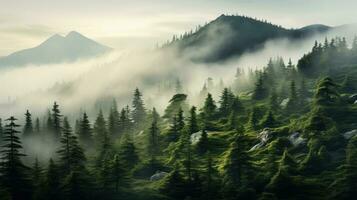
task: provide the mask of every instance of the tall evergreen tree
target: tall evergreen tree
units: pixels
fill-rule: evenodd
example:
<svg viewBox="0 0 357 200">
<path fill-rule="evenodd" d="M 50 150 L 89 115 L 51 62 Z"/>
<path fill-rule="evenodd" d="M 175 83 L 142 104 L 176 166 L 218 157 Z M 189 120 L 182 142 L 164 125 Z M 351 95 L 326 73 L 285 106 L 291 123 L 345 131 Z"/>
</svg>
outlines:
<svg viewBox="0 0 357 200">
<path fill-rule="evenodd" d="M 108 120 L 108 131 L 110 136 L 115 138 L 119 136 L 119 114 L 117 106 L 117 103 L 115 99 L 113 99 L 112 106 L 111 106 L 109 115 Z"/>
<path fill-rule="evenodd" d="M 35 125 L 34 130 L 36 134 L 39 134 L 41 131 L 41 127 L 39 118 L 37 116 L 35 123 Z"/>
<path fill-rule="evenodd" d="M 50 159 L 46 174 L 45 187 L 45 193 L 44 195 L 47 199 L 48 197 L 55 200 L 60 200 L 62 196 L 61 184 L 60 179 L 61 181 L 61 178 L 58 166 L 56 165 L 52 159 Z"/>
<path fill-rule="evenodd" d="M 216 114 L 216 110 L 217 108 L 215 103 L 213 99 L 211 94 L 209 92 L 207 96 L 208 97 L 206 97 L 202 111 L 203 111 L 205 118 L 206 122 L 207 121 L 213 120 Z"/>
<path fill-rule="evenodd" d="M 55 101 L 52 110 L 52 119 L 51 117 L 53 131 L 55 138 L 55 139 L 59 140 L 61 135 L 61 119 L 62 115 L 60 113 L 59 106 Z"/>
<path fill-rule="evenodd" d="M 95 124 L 94 122 L 93 132 L 94 144 L 97 149 L 99 149 L 100 145 L 101 145 L 103 140 L 104 140 L 104 137 L 106 137 L 108 133 L 107 134 L 106 122 L 104 118 L 102 110 L 100 110 L 96 119 Z"/>
<path fill-rule="evenodd" d="M 249 149 L 247 145 L 246 136 L 242 134 L 238 134 L 235 139 L 232 143 L 226 154 L 225 159 L 223 166 L 223 191 L 224 195 L 230 197 L 228 198 L 233 198 L 239 196 L 238 194 L 244 187 L 248 187 L 250 182 L 253 178 L 251 173 L 252 167 L 252 159 L 248 152 Z"/>
<path fill-rule="evenodd" d="M 20 139 L 17 135 L 20 132 L 16 129 L 20 126 L 15 123 L 17 119 L 12 116 L 5 120 L 9 122 L 9 123 L 5 125 L 4 135 L 3 137 L 4 143 L 2 147 L 1 155 L 2 155 L 1 159 L 2 161 L 0 167 L 0 175 L 1 181 L 5 189 L 10 195 L 10 199 L 17 200 L 22 200 L 31 199 L 31 187 L 28 175 L 27 174 L 29 168 L 24 165 L 21 160 L 21 157 L 26 156 L 21 153 L 22 145 Z"/>
<path fill-rule="evenodd" d="M 134 95 L 132 105 L 133 108 L 132 113 L 132 117 L 134 122 L 136 126 L 138 126 L 144 122 L 146 115 L 146 113 L 143 100 L 142 99 L 142 95 L 138 88 L 136 88 L 134 92 Z"/>
<path fill-rule="evenodd" d="M 270 109 L 264 117 L 261 124 L 263 127 L 267 127 L 272 128 L 276 126 L 277 124 L 277 123 L 274 116 L 273 112 Z"/>
<path fill-rule="evenodd" d="M 252 99 L 255 100 L 261 100 L 265 98 L 268 94 L 267 95 L 267 90 L 264 85 L 263 75 L 260 73 L 258 77 L 256 84 L 255 82 L 255 87 L 252 95 Z"/>
<path fill-rule="evenodd" d="M 119 158 L 123 161 L 123 164 L 126 168 L 131 169 L 138 163 L 139 159 L 137 152 L 137 150 L 132 140 L 131 136 L 127 135 L 123 136 L 125 137 L 118 154 Z"/>
<path fill-rule="evenodd" d="M 196 147 L 199 154 L 202 155 L 206 153 L 209 149 L 209 144 L 208 137 L 207 133 L 205 129 L 202 129 L 201 137 L 198 142 Z"/>
<path fill-rule="evenodd" d="M 200 130 L 199 129 L 197 120 L 196 107 L 194 106 L 192 106 L 190 110 L 190 115 L 188 121 L 188 125 L 189 133 L 191 134 L 195 133 Z"/>
<path fill-rule="evenodd" d="M 80 125 L 79 135 L 79 140 L 82 144 L 83 145 L 87 147 L 91 147 L 92 143 L 93 145 L 92 130 L 88 117 L 88 116 L 85 111 L 83 114 L 82 122 L 81 120 Z"/>
<path fill-rule="evenodd" d="M 115 155 L 113 160 L 110 166 L 110 173 L 111 181 L 114 185 L 115 191 L 118 192 L 120 187 L 123 186 L 125 187 L 128 183 L 128 179 L 126 170 L 125 169 L 125 165 L 122 164 L 121 159 L 118 155 Z M 127 167 L 126 169 L 128 169 Z"/>
<path fill-rule="evenodd" d="M 152 115 L 152 121 L 151 125 L 149 129 L 148 142 L 148 147 L 147 145 L 148 151 L 148 153 L 151 159 L 151 160 L 155 160 L 155 158 L 159 151 L 159 135 L 158 118 L 157 113 L 155 108 L 153 108 Z"/>
<path fill-rule="evenodd" d="M 250 128 L 252 128 L 254 130 L 258 129 L 259 125 L 259 124 L 258 108 L 257 107 L 253 107 L 250 113 L 249 118 L 249 123 L 248 121 Z"/>
<path fill-rule="evenodd" d="M 32 136 L 34 131 L 33 129 L 33 125 L 31 115 L 29 111 L 27 110 L 25 114 L 25 125 L 23 131 L 24 138 L 25 137 Z"/>
<path fill-rule="evenodd" d="M 62 136 L 60 142 L 61 143 L 60 148 L 57 152 L 59 155 L 60 162 L 61 168 L 65 174 L 69 174 L 72 168 L 72 165 L 71 160 L 72 162 L 71 153 L 72 148 L 71 144 L 72 130 L 69 124 L 67 117 L 64 117 L 63 124 L 62 132 Z"/>
<path fill-rule="evenodd" d="M 290 93 L 289 100 L 286 107 L 287 111 L 291 111 L 289 112 L 296 111 L 298 108 L 299 102 L 298 95 L 295 84 L 295 81 L 291 81 L 290 88 Z"/>
<path fill-rule="evenodd" d="M 220 98 L 220 102 L 219 100 L 220 106 L 218 110 L 219 114 L 223 117 L 228 117 L 229 113 L 230 114 L 233 102 L 235 97 L 233 93 L 232 93 L 230 89 L 226 88 L 225 87 Z"/>
</svg>

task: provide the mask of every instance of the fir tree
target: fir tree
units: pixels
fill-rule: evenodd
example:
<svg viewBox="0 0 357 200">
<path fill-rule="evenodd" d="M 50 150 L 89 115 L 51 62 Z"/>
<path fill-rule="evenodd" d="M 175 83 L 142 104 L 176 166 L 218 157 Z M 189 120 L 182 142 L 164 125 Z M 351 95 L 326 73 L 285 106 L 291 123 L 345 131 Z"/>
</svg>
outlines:
<svg viewBox="0 0 357 200">
<path fill-rule="evenodd" d="M 130 136 L 126 134 L 124 140 L 122 144 L 118 155 L 123 162 L 123 164 L 126 168 L 131 169 L 138 163 L 139 159 L 136 148 Z"/>
<path fill-rule="evenodd" d="M 337 90 L 337 85 L 331 78 L 327 77 L 321 80 L 320 80 L 317 86 L 317 90 L 314 97 L 314 100 L 317 105 L 325 106 L 327 105 L 331 105 L 339 103 L 340 97 L 340 96 Z"/>
<path fill-rule="evenodd" d="M 138 126 L 145 121 L 146 113 L 143 100 L 142 99 L 142 95 L 138 88 L 136 88 L 134 92 L 134 96 L 132 104 L 133 109 L 132 112 L 132 117 L 135 125 Z"/>
<path fill-rule="evenodd" d="M 252 170 L 252 160 L 249 154 L 247 145 L 246 136 L 241 134 L 238 134 L 235 139 L 232 143 L 226 154 L 223 166 L 223 191 L 224 195 L 230 198 L 237 197 L 238 195 L 237 193 L 243 188 L 248 186 L 252 178 L 251 170 Z"/>
<path fill-rule="evenodd" d="M 174 170 L 170 172 L 171 173 L 167 176 L 166 176 L 160 189 L 161 192 L 174 199 L 180 200 L 178 199 L 184 199 L 186 195 L 185 187 L 186 185 L 185 181 L 179 171 L 178 166 L 175 166 Z"/>
<path fill-rule="evenodd" d="M 128 183 L 128 179 L 124 166 L 120 161 L 121 160 L 119 156 L 117 155 L 115 155 L 110 167 L 111 176 L 111 180 L 114 185 L 115 191 L 118 192 L 120 186 L 126 186 Z"/>
<path fill-rule="evenodd" d="M 250 112 L 249 119 L 249 124 L 250 128 L 252 128 L 254 130 L 258 129 L 259 122 L 258 109 L 257 107 L 253 107 L 252 111 Z"/>
<path fill-rule="evenodd" d="M 158 136 L 159 138 L 158 118 L 157 113 L 155 108 L 153 108 L 152 115 L 153 117 L 151 125 L 149 129 L 148 146 L 148 153 L 151 158 L 151 160 L 155 160 L 155 158 L 159 151 L 159 141 Z"/>
<path fill-rule="evenodd" d="M 63 193 L 65 197 L 65 199 L 72 200 L 84 199 L 83 200 L 89 199 L 90 195 L 89 190 L 90 192 L 89 183 L 87 177 L 81 171 L 77 170 L 73 170 L 66 178 L 64 181 L 63 188 Z"/>
<path fill-rule="evenodd" d="M 104 137 L 106 137 L 108 133 L 107 134 L 106 122 L 103 115 L 102 110 L 100 110 L 96 119 L 95 124 L 94 122 L 93 133 L 94 143 L 96 148 L 99 149 L 100 145 L 101 145 L 103 140 L 104 140 Z"/>
<path fill-rule="evenodd" d="M 25 137 L 32 136 L 34 131 L 33 129 L 33 125 L 31 115 L 29 111 L 27 110 L 25 114 L 25 125 L 23 131 L 24 138 Z"/>
<path fill-rule="evenodd" d="M 34 130 L 36 134 L 39 134 L 41 131 L 40 122 L 39 118 L 36 118 Z"/>
<path fill-rule="evenodd" d="M 72 146 L 71 145 L 72 130 L 69 124 L 67 117 L 64 117 L 63 123 L 62 136 L 60 142 L 61 143 L 60 148 L 57 152 L 59 155 L 59 156 L 61 167 L 64 173 L 69 174 L 72 168 L 72 165 L 71 160 L 72 162 L 71 153 Z"/>
<path fill-rule="evenodd" d="M 62 193 L 60 179 L 61 181 L 60 173 L 58 167 L 54 162 L 52 159 L 50 159 L 46 174 L 45 187 L 45 196 L 55 200 L 57 200 L 61 199 Z"/>
<path fill-rule="evenodd" d="M 277 124 L 277 123 L 274 116 L 272 111 L 270 109 L 264 117 L 261 124 L 263 128 L 264 127 L 267 127 L 272 128 L 276 126 Z"/>
<path fill-rule="evenodd" d="M 88 117 L 88 116 L 85 111 L 83 114 L 82 122 L 81 120 L 80 124 L 79 137 L 79 141 L 84 145 L 87 147 L 90 147 L 92 144 L 92 130 Z"/>
<path fill-rule="evenodd" d="M 209 92 L 207 96 L 208 97 L 206 97 L 202 111 L 203 111 L 205 118 L 205 120 L 209 121 L 214 119 L 214 118 L 216 114 L 216 108 L 217 108 L 211 94 Z"/>
<path fill-rule="evenodd" d="M 287 111 L 291 111 L 289 112 L 295 111 L 297 110 L 299 103 L 298 95 L 297 92 L 296 88 L 295 83 L 294 81 L 291 81 L 290 88 L 290 93 L 289 100 L 286 107 Z"/>
<path fill-rule="evenodd" d="M 52 121 L 52 126 L 54 135 L 56 140 L 59 140 L 61 135 L 61 119 L 62 115 L 60 113 L 59 106 L 55 101 L 52 110 L 52 118 L 50 119 L 48 119 Z"/>
<path fill-rule="evenodd" d="M 21 153 L 22 145 L 20 139 L 17 135 L 20 131 L 16 130 L 19 126 L 16 123 L 17 118 L 11 117 L 5 120 L 9 122 L 9 123 L 5 125 L 3 140 L 4 140 L 1 153 L 2 157 L 1 158 L 2 161 L 0 167 L 0 177 L 2 181 L 4 188 L 9 194 L 11 199 L 18 200 L 25 200 L 31 198 L 31 187 L 29 179 L 27 176 L 27 171 L 30 169 L 24 165 L 21 160 L 21 157 L 26 156 Z"/>
<path fill-rule="evenodd" d="M 252 99 L 255 100 L 260 100 L 264 99 L 267 95 L 267 91 L 264 85 L 263 79 L 263 75 L 260 73 L 256 83 L 255 82 L 255 87 L 252 95 Z"/>
<path fill-rule="evenodd" d="M 109 116 L 108 119 L 108 131 L 110 136 L 115 138 L 119 136 L 119 113 L 117 107 L 117 103 L 115 99 L 113 99 L 112 106 L 110 110 Z"/>
<path fill-rule="evenodd" d="M 191 134 L 195 133 L 200 130 L 199 129 L 197 120 L 196 107 L 192 106 L 190 110 L 190 116 L 188 120 L 188 125 L 189 133 Z"/>
<path fill-rule="evenodd" d="M 230 114 L 233 102 L 235 97 L 233 93 L 227 88 L 224 88 L 224 89 L 220 98 L 220 102 L 219 100 L 220 106 L 218 110 L 219 114 L 223 117 L 228 117 L 229 113 Z"/>
<path fill-rule="evenodd" d="M 209 144 L 208 137 L 207 133 L 205 129 L 202 129 L 201 137 L 198 142 L 196 147 L 199 154 L 202 155 L 206 153 L 209 149 Z"/>
</svg>

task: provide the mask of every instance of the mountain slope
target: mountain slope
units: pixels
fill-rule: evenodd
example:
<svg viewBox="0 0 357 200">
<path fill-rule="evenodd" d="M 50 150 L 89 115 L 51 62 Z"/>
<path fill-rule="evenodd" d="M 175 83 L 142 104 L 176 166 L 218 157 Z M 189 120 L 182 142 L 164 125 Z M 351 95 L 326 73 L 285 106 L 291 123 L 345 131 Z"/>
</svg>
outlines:
<svg viewBox="0 0 357 200">
<path fill-rule="evenodd" d="M 69 62 L 84 58 L 88 58 L 102 54 L 110 51 L 112 49 L 96 42 L 84 36 L 77 32 L 73 31 L 64 37 L 57 34 L 52 36 L 45 41 L 39 45 L 33 48 L 23 50 L 13 53 L 8 56 L 0 58 L 0 67 L 15 66 L 21 66 L 31 64 L 47 64 L 54 63 Z"/>
<path fill-rule="evenodd" d="M 179 39 L 174 40 L 165 47 L 177 47 L 179 51 L 189 54 L 193 60 L 211 62 L 221 61 L 234 56 L 240 55 L 245 52 L 257 50 L 263 46 L 266 41 L 279 38 L 299 39 L 308 37 L 316 33 L 326 32 L 332 28 L 322 25 L 313 25 L 298 29 L 288 29 L 262 21 L 247 17 L 221 15 L 221 16 L 204 26 L 194 33 L 190 34 L 186 34 Z"/>
</svg>

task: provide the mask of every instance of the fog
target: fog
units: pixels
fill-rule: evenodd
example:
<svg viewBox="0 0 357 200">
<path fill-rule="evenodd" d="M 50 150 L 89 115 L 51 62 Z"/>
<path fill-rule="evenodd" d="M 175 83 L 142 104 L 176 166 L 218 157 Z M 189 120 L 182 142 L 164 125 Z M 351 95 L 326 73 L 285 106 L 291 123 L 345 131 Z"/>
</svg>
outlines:
<svg viewBox="0 0 357 200">
<path fill-rule="evenodd" d="M 221 78 L 226 86 L 230 86 L 234 78 L 236 68 L 260 68 L 266 65 L 269 58 L 280 56 L 287 62 L 290 57 L 295 64 L 301 56 L 310 50 L 315 40 L 323 42 L 325 37 L 346 36 L 346 27 L 342 27 L 336 31 L 323 35 L 317 35 L 302 41 L 291 41 L 287 39 L 274 40 L 266 42 L 263 49 L 253 53 L 248 53 L 221 63 L 212 64 L 192 62 L 189 54 L 178 56 L 175 50 L 157 50 L 129 52 L 116 52 L 89 60 L 84 60 L 75 62 L 50 65 L 33 65 L 0 71 L 0 90 L 2 94 L 0 98 L 0 115 L 2 119 L 13 114 L 22 120 L 23 114 L 28 108 L 36 116 L 42 116 L 50 108 L 54 101 L 58 102 L 64 115 L 79 115 L 80 111 L 97 112 L 103 103 L 111 101 L 113 97 L 117 100 L 119 108 L 131 104 L 132 91 L 137 87 L 141 90 L 148 108 L 155 106 L 162 113 L 174 91 L 163 90 L 161 86 L 166 82 L 174 82 L 178 77 L 181 81 L 184 89 L 192 103 L 198 103 L 194 99 L 202 88 L 205 81 L 208 77 L 212 77 L 217 84 Z M 206 53 L 217 46 L 217 40 L 211 44 L 205 45 L 205 51 L 197 51 L 194 53 Z M 348 36 L 351 41 L 355 29 L 349 29 Z M 223 40 L 222 35 L 217 37 Z M 218 94 L 214 94 L 216 99 Z"/>
</svg>

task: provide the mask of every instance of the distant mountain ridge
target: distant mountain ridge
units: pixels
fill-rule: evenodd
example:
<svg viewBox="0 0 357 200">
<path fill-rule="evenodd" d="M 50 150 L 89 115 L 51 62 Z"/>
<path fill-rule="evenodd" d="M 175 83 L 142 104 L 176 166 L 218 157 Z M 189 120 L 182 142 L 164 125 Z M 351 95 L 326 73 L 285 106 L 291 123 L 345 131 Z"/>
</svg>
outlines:
<svg viewBox="0 0 357 200">
<path fill-rule="evenodd" d="M 62 36 L 58 34 L 52 36 L 39 45 L 35 47 L 15 52 L 9 55 L 4 57 L 0 57 L 0 67 L 21 66 L 31 64 L 47 64 L 67 62 L 71 62 L 75 61 L 79 59 L 83 59 L 92 57 L 100 55 L 108 52 L 112 50 L 112 49 L 86 37 L 79 33 L 74 31 L 70 31 L 66 36 Z"/>
<path fill-rule="evenodd" d="M 319 24 L 311 25 L 298 29 L 287 29 L 267 22 L 254 19 L 249 17 L 230 15 L 221 15 L 221 16 L 200 28 L 195 33 L 186 34 L 179 38 L 174 39 L 168 44 L 164 45 L 164 48 L 169 47 L 176 47 L 180 53 L 186 53 L 191 54 L 192 59 L 199 61 L 212 62 L 222 61 L 231 57 L 240 55 L 246 52 L 257 50 L 263 46 L 266 41 L 273 39 L 287 38 L 290 39 L 303 39 L 318 33 L 326 32 L 334 28 Z"/>
</svg>

